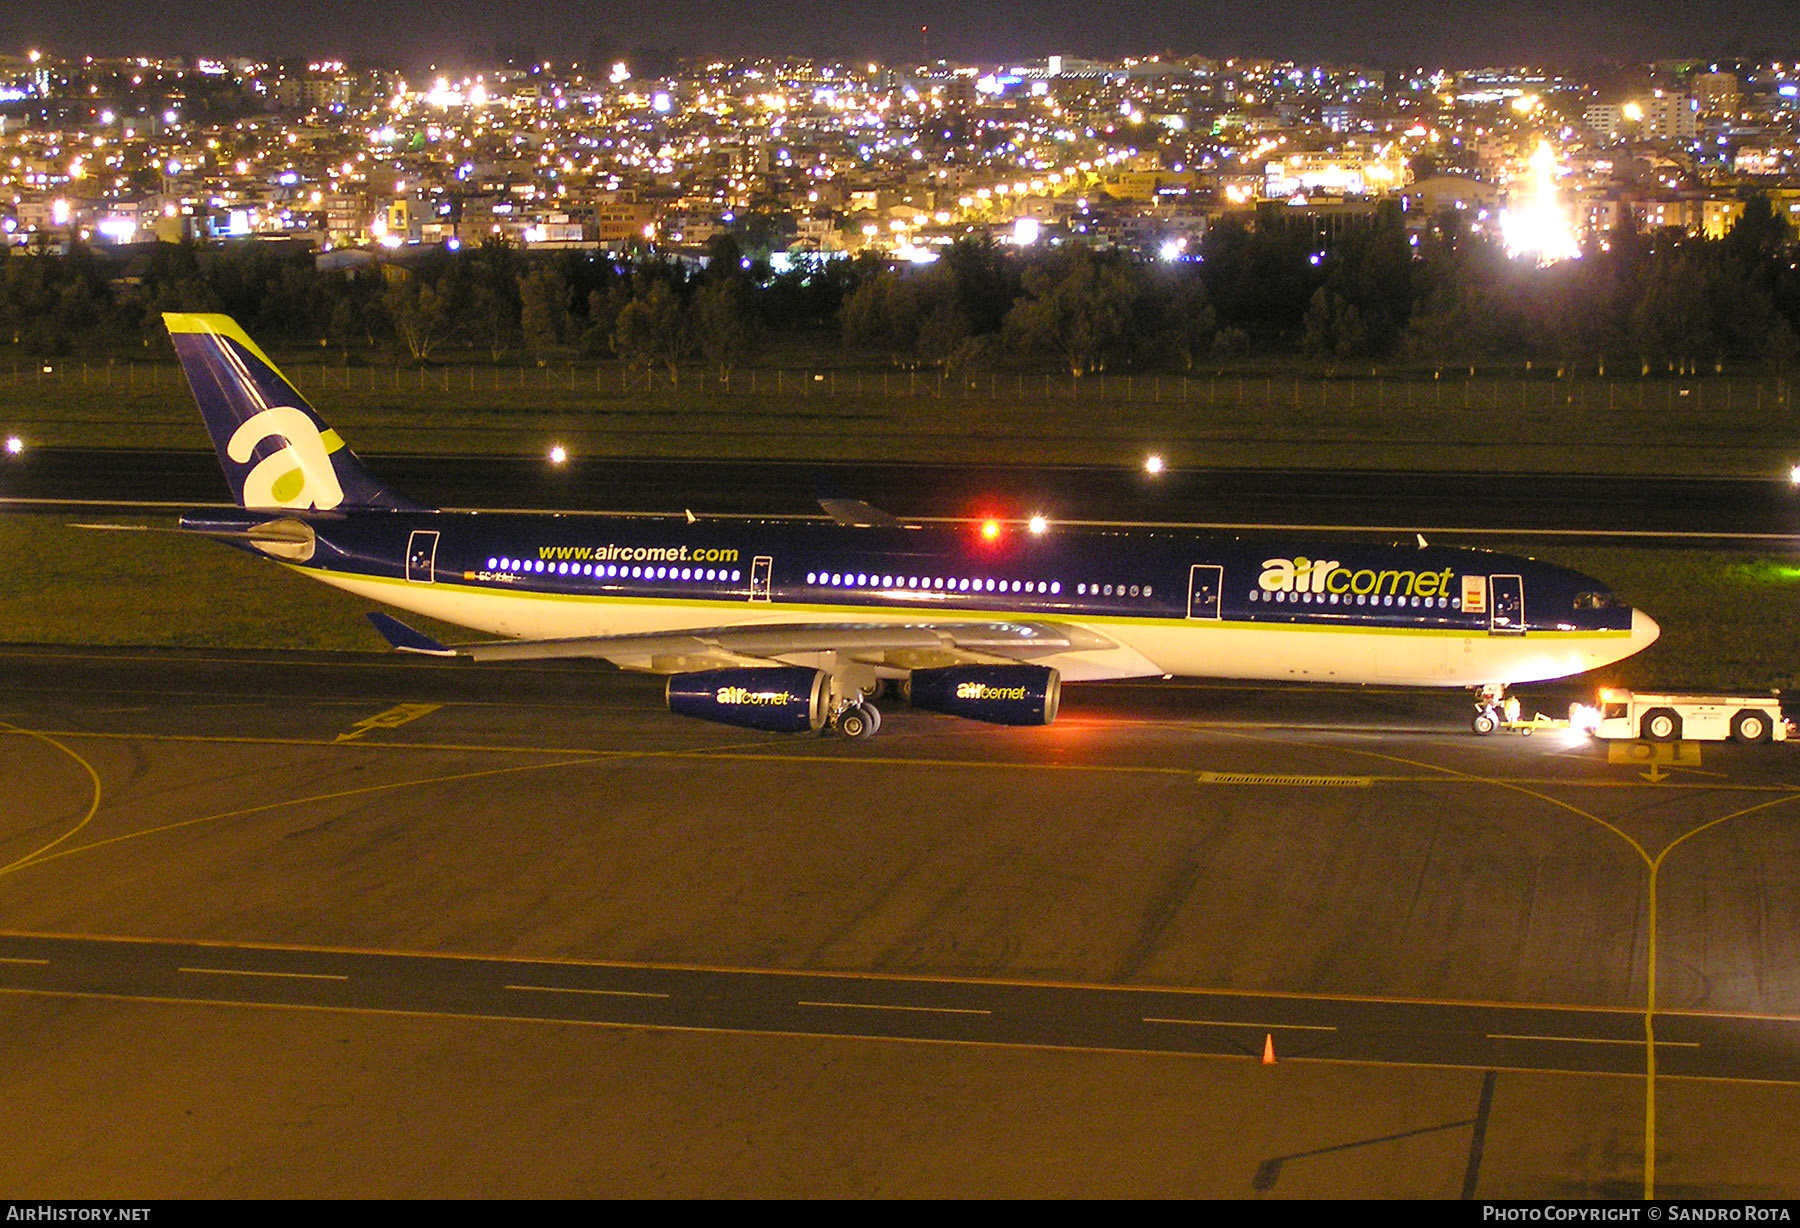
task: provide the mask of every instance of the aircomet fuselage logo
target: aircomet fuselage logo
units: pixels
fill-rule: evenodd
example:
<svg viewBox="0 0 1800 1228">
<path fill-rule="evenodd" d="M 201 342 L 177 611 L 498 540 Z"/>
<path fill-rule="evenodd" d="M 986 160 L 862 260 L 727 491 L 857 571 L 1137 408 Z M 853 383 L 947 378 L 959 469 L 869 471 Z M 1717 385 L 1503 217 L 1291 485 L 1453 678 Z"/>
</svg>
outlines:
<svg viewBox="0 0 1800 1228">
<path fill-rule="evenodd" d="M 1363 596 L 1374 595 L 1437 597 L 1451 595 L 1452 568 L 1437 571 L 1353 569 L 1344 567 L 1339 561 L 1296 556 L 1292 558 L 1265 559 L 1258 583 L 1261 591 L 1275 593 L 1304 593 Z"/>
</svg>

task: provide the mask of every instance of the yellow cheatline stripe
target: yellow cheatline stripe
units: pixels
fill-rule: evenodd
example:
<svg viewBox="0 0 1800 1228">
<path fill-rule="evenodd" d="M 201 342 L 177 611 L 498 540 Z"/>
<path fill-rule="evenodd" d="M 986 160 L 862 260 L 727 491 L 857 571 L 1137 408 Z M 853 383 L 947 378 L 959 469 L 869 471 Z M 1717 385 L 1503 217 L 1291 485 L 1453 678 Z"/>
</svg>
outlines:
<svg viewBox="0 0 1800 1228">
<path fill-rule="evenodd" d="M 94 817 L 101 803 L 102 787 L 99 775 L 90 762 L 52 737 L 7 723 L 0 723 L 0 734 L 12 734 L 32 738 L 50 746 L 76 762 L 88 773 L 92 787 L 92 799 L 86 813 L 74 827 L 38 849 L 5 865 L 0 865 L 0 876 L 43 856 L 87 826 Z"/>
<path fill-rule="evenodd" d="M 797 603 L 751 603 L 745 600 L 619 596 L 600 594 L 557 593 L 470 584 L 439 577 L 431 587 L 483 595 L 579 603 L 715 609 L 741 611 L 753 605 L 757 611 L 781 610 L 802 614 L 827 614 L 854 619 L 899 615 L 924 623 L 955 622 L 1027 621 L 1057 625 L 1121 625 L 1163 627 L 1207 626 L 1225 629 L 1340 634 L 1376 634 L 1407 637 L 1488 638 L 1486 630 L 1470 628 L 1428 628 L 1331 625 L 1151 617 L 1092 615 L 1013 609 L 825 605 Z M 314 579 L 329 575 L 402 589 L 420 587 L 404 579 L 314 567 L 278 560 L 279 565 Z M 1630 638 L 1630 630 L 1571 631 L 1539 630 L 1520 638 L 1543 641 L 1604 640 Z M 743 628 L 754 629 L 758 623 L 744 623 Z"/>
</svg>

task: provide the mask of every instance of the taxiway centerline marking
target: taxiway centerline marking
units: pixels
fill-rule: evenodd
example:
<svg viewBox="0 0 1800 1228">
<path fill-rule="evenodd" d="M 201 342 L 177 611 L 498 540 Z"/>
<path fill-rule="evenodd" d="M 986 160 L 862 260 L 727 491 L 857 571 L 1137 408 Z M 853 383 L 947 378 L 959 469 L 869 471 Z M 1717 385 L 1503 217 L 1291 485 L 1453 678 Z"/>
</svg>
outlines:
<svg viewBox="0 0 1800 1228">
<path fill-rule="evenodd" d="M 1538 1041 L 1583 1044 L 1598 1044 L 1630 1046 L 1635 1048 L 1644 1046 L 1646 1042 L 1640 1039 L 1587 1037 L 1525 1034 L 1486 1034 L 1488 1039 Z M 1671 1047 L 1700 1048 L 1699 1042 L 1654 1041 L 1658 1047 Z"/>
<path fill-rule="evenodd" d="M 940 1037 L 897 1036 L 848 1032 L 823 1033 L 792 1029 L 644 1023 L 443 1010 L 361 1007 L 314 1003 L 263 1002 L 74 990 L 44 990 L 0 985 L 0 996 L 18 998 L 46 998 L 226 1009 L 271 1010 L 298 1013 L 336 1014 L 368 1018 L 439 1019 L 593 1028 L 605 1030 L 695 1035 L 745 1036 L 809 1041 L 830 1040 L 1047 1053 L 1084 1053 L 1129 1058 L 1152 1057 L 1185 1060 L 1244 1062 L 1245 1055 L 1113 1046 Z M 1642 1073 L 1516 1065 L 1478 1065 L 1438 1062 L 1303 1055 L 1282 1059 L 1285 1063 L 1374 1069 L 1435 1070 L 1461 1073 L 1490 1069 L 1503 1073 L 1542 1074 L 1579 1078 L 1604 1078 L 1642 1081 Z M 1690 1083 L 1797 1088 L 1800 1081 L 1728 1075 L 1683 1074 L 1664 1077 Z"/>
<path fill-rule="evenodd" d="M 1141 1020 L 1146 1023 L 1200 1026 L 1247 1027 L 1262 1030 L 1301 1030 L 1321 1032 L 1335 1032 L 1340 1029 L 1334 1026 L 1252 1021 L 1145 1017 Z"/>
<path fill-rule="evenodd" d="M 195 967 L 178 967 L 177 972 L 191 974 L 313 980 L 346 982 L 351 978 L 346 974 L 324 974 L 277 971 Z"/>
<path fill-rule="evenodd" d="M 925 1013 L 978 1016 L 990 1016 L 994 1013 L 988 1009 L 932 1007 L 911 1005 L 798 1000 L 797 1005 L 806 1007 Z"/>
<path fill-rule="evenodd" d="M 181 939 L 74 931 L 51 932 L 0 928 L 0 939 L 130 945 L 141 948 L 189 948 L 199 950 L 395 958 L 453 962 L 469 965 L 515 964 L 542 967 L 789 977 L 798 974 L 814 980 L 848 983 L 911 984 L 1071 990 L 1135 995 L 1160 994 L 1183 998 L 1218 997 L 1236 1000 L 1259 999 L 1283 1002 L 1317 1002 L 1551 1012 L 1582 1016 L 1641 1017 L 1643 1008 L 1633 1005 L 1608 1005 L 1274 990 L 1252 990 L 1214 987 L 920 974 L 759 967 L 725 964 L 588 959 L 547 956 L 504 956 L 478 953 L 409 951 L 395 948 L 210 939 Z M 1800 1014 L 1787 1015 L 1677 1009 L 1659 1013 L 1691 1018 L 1800 1023 Z"/>
<path fill-rule="evenodd" d="M 503 987 L 510 991 L 533 992 L 648 999 L 668 999 L 672 995 L 662 992 L 634 991 L 593 988 L 508 984 Z"/>
</svg>

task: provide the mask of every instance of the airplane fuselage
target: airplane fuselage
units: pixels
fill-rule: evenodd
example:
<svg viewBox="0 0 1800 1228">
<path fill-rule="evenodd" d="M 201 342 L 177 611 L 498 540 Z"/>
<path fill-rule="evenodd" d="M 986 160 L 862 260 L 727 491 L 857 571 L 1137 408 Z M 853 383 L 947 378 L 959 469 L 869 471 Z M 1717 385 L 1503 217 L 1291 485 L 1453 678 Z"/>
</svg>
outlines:
<svg viewBox="0 0 1800 1228">
<path fill-rule="evenodd" d="M 854 529 L 812 521 L 679 519 L 350 510 L 331 514 L 240 512 L 188 517 L 183 525 L 206 532 L 289 521 L 310 530 L 308 547 L 256 547 L 335 587 L 421 615 L 503 636 L 534 639 L 610 636 L 769 624 L 901 625 L 950 619 L 1081 627 L 1097 645 L 1033 657 L 1070 681 L 1160 675 L 1479 687 L 1565 676 L 1603 666 L 1642 649 L 1656 636 L 1656 624 L 1577 572 L 1519 557 L 1447 547 L 1336 545 L 1308 535 L 1239 536 L 1135 530 L 1062 530 L 1036 535 L 1014 526 L 990 540 L 977 528 Z"/>
</svg>

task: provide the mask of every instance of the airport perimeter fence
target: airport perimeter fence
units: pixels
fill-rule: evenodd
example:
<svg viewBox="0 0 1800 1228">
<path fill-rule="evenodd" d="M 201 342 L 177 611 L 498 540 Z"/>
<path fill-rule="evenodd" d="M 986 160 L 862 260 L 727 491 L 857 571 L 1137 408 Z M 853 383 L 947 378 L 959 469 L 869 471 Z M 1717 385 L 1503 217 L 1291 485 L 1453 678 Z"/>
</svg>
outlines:
<svg viewBox="0 0 1800 1228">
<path fill-rule="evenodd" d="M 846 369 L 740 368 L 722 378 L 712 369 L 684 368 L 675 380 L 663 369 L 634 369 L 623 364 L 554 363 L 539 365 L 349 365 L 283 361 L 283 370 L 301 389 L 325 404 L 333 393 L 405 396 L 449 395 L 466 404 L 487 394 L 512 400 L 538 392 L 562 405 L 582 401 L 705 399 L 849 400 L 861 403 L 960 400 L 1001 405 L 1053 404 L 1190 406 L 1201 409 L 1380 411 L 1457 410 L 1499 414 L 1565 410 L 1684 414 L 1757 414 L 1792 407 L 1796 395 L 1792 379 L 1738 374 L 1578 376 L 1481 372 L 1477 369 L 1399 374 L 1286 375 L 1257 373 L 1098 373 L 1087 375 L 993 372 L 959 376 L 933 369 Z M 185 392 L 184 377 L 175 363 L 51 359 L 0 365 L 0 390 L 14 394 L 118 391 L 130 393 Z"/>
</svg>

